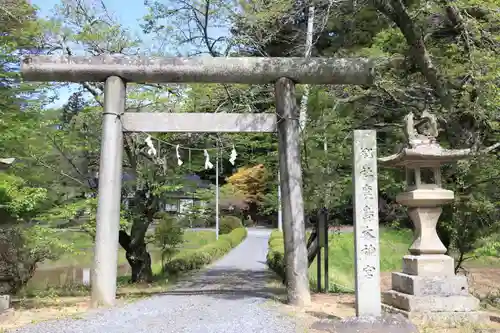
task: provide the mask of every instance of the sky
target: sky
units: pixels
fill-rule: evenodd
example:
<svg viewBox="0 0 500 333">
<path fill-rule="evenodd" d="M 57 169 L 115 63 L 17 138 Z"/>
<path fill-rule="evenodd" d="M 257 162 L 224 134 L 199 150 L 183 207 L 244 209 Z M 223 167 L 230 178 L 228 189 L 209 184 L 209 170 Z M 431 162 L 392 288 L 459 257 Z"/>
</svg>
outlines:
<svg viewBox="0 0 500 333">
<path fill-rule="evenodd" d="M 113 18 L 117 19 L 119 23 L 133 35 L 139 37 L 143 42 L 145 48 L 149 48 L 155 44 L 151 36 L 145 35 L 139 25 L 143 17 L 147 14 L 147 10 L 144 4 L 144 0 L 99 0 L 102 1 Z M 39 8 L 39 16 L 47 18 L 52 16 L 54 6 L 60 3 L 61 0 L 31 0 L 32 4 Z M 80 87 L 76 84 L 72 84 L 57 90 L 58 99 L 52 104 L 47 106 L 48 108 L 59 107 L 65 104 L 71 94 Z M 209 34 L 213 36 L 219 36 L 228 35 L 230 31 L 226 28 L 216 27 L 208 27 Z M 185 46 L 180 50 L 176 50 L 183 53 L 189 50 L 189 46 Z"/>
<path fill-rule="evenodd" d="M 141 34 L 143 34 L 139 26 L 139 22 L 147 12 L 144 4 L 144 0 L 103 0 L 103 2 L 107 8 L 119 21 L 119 22 L 132 31 Z M 60 3 L 60 0 L 31 0 L 31 3 L 39 8 L 40 16 L 49 17 L 55 5 Z"/>
<path fill-rule="evenodd" d="M 144 5 L 144 0 L 103 0 L 103 2 L 111 14 L 118 19 L 120 23 L 134 34 L 136 34 L 147 42 L 148 38 L 143 33 L 138 23 L 147 12 L 147 11 Z M 48 17 L 52 16 L 52 11 L 55 5 L 59 4 L 60 0 L 31 0 L 31 3 L 39 8 L 39 16 L 44 17 Z M 67 88 L 63 88 L 58 91 L 59 98 L 53 104 L 47 107 L 59 107 L 63 105 L 76 87 L 75 84 Z"/>
</svg>

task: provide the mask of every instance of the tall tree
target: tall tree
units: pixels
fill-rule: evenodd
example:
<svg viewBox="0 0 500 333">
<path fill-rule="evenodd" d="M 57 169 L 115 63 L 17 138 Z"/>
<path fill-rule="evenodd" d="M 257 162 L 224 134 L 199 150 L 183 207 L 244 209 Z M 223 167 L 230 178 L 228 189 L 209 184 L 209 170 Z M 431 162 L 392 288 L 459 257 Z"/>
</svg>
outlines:
<svg viewBox="0 0 500 333">
<path fill-rule="evenodd" d="M 0 273 L 2 277 L 0 292 L 9 294 L 14 293 L 24 286 L 33 275 L 38 262 L 48 259 L 55 258 L 61 249 L 67 250 L 53 234 L 49 228 L 32 223 L 34 217 L 48 208 L 51 202 L 46 188 L 36 186 L 36 177 L 30 177 L 30 162 L 25 151 L 32 149 L 36 150 L 44 147 L 36 140 L 37 132 L 43 125 L 40 107 L 44 101 L 43 90 L 35 89 L 38 85 L 28 85 L 20 81 L 18 69 L 18 56 L 36 51 L 39 46 L 41 32 L 34 8 L 25 1 L 10 0 L 0 3 L 0 152 L 1 157 L 15 157 L 15 164 L 8 170 L 0 170 Z"/>
<path fill-rule="evenodd" d="M 103 104 L 103 83 L 84 82 L 80 84 L 77 90 L 59 112 L 58 125 L 51 133 L 51 143 L 68 169 L 65 173 L 75 186 L 79 185 L 79 191 L 69 198 L 69 202 L 63 202 L 56 210 L 63 216 L 78 215 L 82 212 L 95 209 L 95 197 L 98 186 L 96 174 L 99 163 L 100 135 L 100 122 Z M 132 203 L 123 215 L 129 223 L 123 223 L 119 238 L 120 244 L 125 250 L 127 259 L 132 269 L 131 282 L 152 281 L 151 261 L 145 238 L 147 230 L 160 206 L 160 198 L 165 189 L 166 175 L 170 161 L 163 161 L 156 157 L 147 154 L 146 133 L 125 134 L 124 141 L 125 158 L 124 173 L 125 184 L 123 195 L 130 198 Z M 55 16 L 48 22 L 45 42 L 48 52 L 69 55 L 98 55 L 107 53 L 133 55 L 139 54 L 140 41 L 130 37 L 130 33 L 117 22 L 101 1 L 99 7 L 86 0 L 65 0 L 56 6 Z M 163 85 L 141 85 L 127 84 L 127 110 L 148 111 L 175 105 L 177 89 Z M 95 223 L 94 216 L 92 213 L 83 228 L 92 232 Z"/>
</svg>

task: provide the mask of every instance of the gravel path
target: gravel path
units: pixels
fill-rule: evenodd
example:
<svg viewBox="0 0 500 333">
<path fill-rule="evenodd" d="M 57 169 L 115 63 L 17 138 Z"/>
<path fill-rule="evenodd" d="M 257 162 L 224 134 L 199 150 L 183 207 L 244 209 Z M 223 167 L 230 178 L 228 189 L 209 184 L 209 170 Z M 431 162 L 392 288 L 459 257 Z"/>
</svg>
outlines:
<svg viewBox="0 0 500 333">
<path fill-rule="evenodd" d="M 273 274 L 267 270 L 265 260 L 269 230 L 250 229 L 246 240 L 222 259 L 207 269 L 194 275 L 167 293 L 113 309 L 102 309 L 87 313 L 83 318 L 77 319 L 71 318 L 34 324 L 10 332 L 37 333 L 93 332 L 122 333 L 157 332 L 170 333 L 292 333 L 298 330 L 293 319 L 274 310 L 268 301 L 277 291 L 267 285 Z"/>
</svg>

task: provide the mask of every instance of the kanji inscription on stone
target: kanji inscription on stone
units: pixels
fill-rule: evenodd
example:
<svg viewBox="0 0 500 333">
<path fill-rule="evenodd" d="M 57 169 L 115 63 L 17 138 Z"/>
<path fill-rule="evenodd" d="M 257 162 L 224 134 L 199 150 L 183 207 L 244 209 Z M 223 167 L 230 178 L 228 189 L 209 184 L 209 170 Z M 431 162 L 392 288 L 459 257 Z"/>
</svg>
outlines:
<svg viewBox="0 0 500 333">
<path fill-rule="evenodd" d="M 375 213 L 373 209 L 373 208 L 368 205 L 365 205 L 363 208 L 363 219 L 366 220 L 370 220 L 374 218 L 375 217 Z"/>
<path fill-rule="evenodd" d="M 354 136 L 353 159 L 354 207 L 355 258 L 356 312 L 358 316 L 381 316 L 380 278 L 379 230 L 378 207 L 376 132 L 372 130 L 354 130 Z"/>
<path fill-rule="evenodd" d="M 374 229 L 373 228 L 365 227 L 364 231 L 363 229 L 362 232 L 362 237 L 365 239 L 370 240 L 370 239 L 372 240 L 376 238 L 374 233 Z"/>
<path fill-rule="evenodd" d="M 362 176 L 368 180 L 372 180 L 374 176 L 374 171 L 371 167 L 367 165 L 363 165 L 361 168 L 360 172 L 361 176 Z"/>
<path fill-rule="evenodd" d="M 375 149 L 368 147 L 364 147 L 360 149 L 360 153 L 363 158 L 373 158 L 375 153 Z"/>
<path fill-rule="evenodd" d="M 376 194 L 375 192 L 374 194 L 374 186 L 370 184 L 364 184 L 362 188 L 361 187 L 363 198 L 366 200 L 374 199 Z M 369 181 L 373 181 L 374 178 L 373 178 Z M 367 181 L 369 180 L 364 179 Z M 375 179 L 376 181 L 376 178 Z M 376 190 L 376 187 L 375 188 Z"/>
<path fill-rule="evenodd" d="M 364 276 L 369 279 L 372 279 L 374 277 L 374 273 L 376 269 L 374 266 L 373 266 L 368 265 L 363 268 Z"/>
<path fill-rule="evenodd" d="M 367 256 L 370 256 L 375 254 L 377 249 L 375 247 L 373 244 L 365 244 L 361 250 L 361 253 Z"/>
</svg>

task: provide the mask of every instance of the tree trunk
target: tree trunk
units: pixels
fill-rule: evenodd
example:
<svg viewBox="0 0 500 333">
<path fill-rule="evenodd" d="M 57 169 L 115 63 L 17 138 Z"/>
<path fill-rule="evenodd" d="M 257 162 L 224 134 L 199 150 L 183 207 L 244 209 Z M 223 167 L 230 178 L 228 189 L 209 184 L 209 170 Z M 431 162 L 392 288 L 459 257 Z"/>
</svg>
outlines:
<svg viewBox="0 0 500 333">
<path fill-rule="evenodd" d="M 126 252 L 126 258 L 132 270 L 130 283 L 145 282 L 153 282 L 153 275 L 151 267 L 151 257 L 147 250 L 145 239 L 148 229 L 154 219 L 154 215 L 158 210 L 158 200 L 150 191 L 149 186 L 141 190 L 136 190 L 134 197 L 134 212 L 131 226 L 130 235 L 124 231 L 120 231 L 119 238 L 119 242 Z"/>
<path fill-rule="evenodd" d="M 153 275 L 151 267 L 151 257 L 146 248 L 146 244 L 141 244 L 140 246 L 136 246 L 128 251 L 126 253 L 126 257 L 132 269 L 131 279 L 130 281 L 131 283 L 142 282 L 148 282 L 148 283 L 153 281 Z"/>
<path fill-rule="evenodd" d="M 258 210 L 257 204 L 255 202 L 252 202 L 248 203 L 248 214 L 253 222 L 254 225 L 258 224 L 259 221 Z"/>
<path fill-rule="evenodd" d="M 144 242 L 140 242 L 136 244 L 132 244 L 130 236 L 124 231 L 120 231 L 119 238 L 119 242 L 122 247 L 126 252 L 126 258 L 132 270 L 131 278 L 129 282 L 132 283 L 144 282 L 148 282 L 148 283 L 153 281 L 153 275 L 151 267 L 151 257 L 147 250 L 146 244 Z"/>
</svg>

